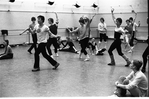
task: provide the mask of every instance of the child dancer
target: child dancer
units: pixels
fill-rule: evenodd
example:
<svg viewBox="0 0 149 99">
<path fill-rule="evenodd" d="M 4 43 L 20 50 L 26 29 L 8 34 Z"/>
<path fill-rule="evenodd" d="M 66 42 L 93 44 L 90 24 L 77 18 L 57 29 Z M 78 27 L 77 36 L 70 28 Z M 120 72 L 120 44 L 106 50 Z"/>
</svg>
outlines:
<svg viewBox="0 0 149 99">
<path fill-rule="evenodd" d="M 147 61 L 147 57 L 149 57 L 149 35 L 148 33 L 148 37 L 147 41 L 148 45 L 144 52 L 143 52 L 142 56 L 143 60 L 143 64 L 142 71 L 143 73 L 146 72 L 146 67 Z M 148 17 L 147 19 L 147 25 L 148 23 Z"/>
<path fill-rule="evenodd" d="M 50 48 L 52 44 L 54 47 L 54 51 L 56 56 L 58 56 L 58 43 L 56 42 L 58 42 L 56 37 L 52 37 L 50 36 L 48 40 L 47 47 L 49 55 L 53 57 L 52 55 L 51 48 Z M 50 25 L 49 28 L 52 34 L 57 35 L 58 24 L 59 22 L 58 21 L 58 17 L 57 13 L 55 13 L 56 17 L 56 21 L 55 25 L 54 22 L 53 18 L 49 18 L 48 21 Z"/>
<path fill-rule="evenodd" d="M 122 28 L 121 26 L 122 22 L 122 20 L 123 19 L 119 18 L 116 19 L 113 12 L 114 12 L 114 9 L 111 9 L 112 16 L 113 20 L 116 25 L 114 32 L 114 39 L 115 39 L 113 43 L 111 45 L 108 51 L 109 55 L 110 55 L 111 61 L 108 65 L 115 65 L 115 61 L 114 56 L 112 52 L 114 49 L 117 49 L 118 54 L 124 58 L 127 63 L 125 66 L 129 66 L 131 63 L 129 59 L 122 53 L 121 46 L 121 41 L 120 36 L 125 32 Z"/>
<path fill-rule="evenodd" d="M 137 17 L 137 13 L 135 12 L 133 10 L 133 13 L 135 13 L 135 18 L 134 20 L 131 16 L 129 19 L 131 24 L 133 28 L 133 32 L 131 36 L 130 45 L 131 48 L 130 49 L 128 52 L 131 53 L 134 48 L 134 42 L 133 44 L 134 40 L 135 39 L 136 39 L 137 26 L 138 27 L 140 27 L 140 22 L 139 20 L 138 25 L 135 21 Z"/>
<path fill-rule="evenodd" d="M 34 50 L 38 49 L 37 48 L 36 43 L 37 45 L 37 36 L 35 32 L 34 34 L 32 33 L 31 32 L 32 38 L 33 43 L 28 50 L 28 51 L 31 55 L 33 53 L 31 52 L 34 47 Z M 32 23 L 28 26 L 30 27 L 24 31 L 19 35 L 21 35 L 30 29 L 33 30 L 36 24 L 35 21 L 36 23 L 36 19 L 37 18 L 33 17 L 31 19 Z"/>
<path fill-rule="evenodd" d="M 107 44 L 106 40 L 107 42 L 107 37 L 106 32 L 107 34 L 107 28 L 104 18 L 100 18 L 100 23 L 98 25 L 98 30 L 100 34 L 99 49 L 100 47 L 100 46 L 103 40 L 104 40 L 104 47 L 106 50 L 106 42 Z"/>
<path fill-rule="evenodd" d="M 49 31 L 48 25 L 47 27 L 44 23 L 45 19 L 45 17 L 41 15 L 40 15 L 36 18 L 38 18 L 38 24 L 35 26 L 33 31 L 29 30 L 29 31 L 33 33 L 37 33 L 38 45 L 36 52 L 35 50 L 34 59 L 35 57 L 34 67 L 32 71 L 34 72 L 39 71 L 40 71 L 39 62 L 40 59 L 39 54 L 42 53 L 43 57 L 47 59 L 54 67 L 53 69 L 57 69 L 57 68 L 59 65 L 59 63 L 57 62 L 51 57 L 47 54 L 46 50 L 48 35 L 55 37 L 57 36 L 53 34 Z"/>
<path fill-rule="evenodd" d="M 89 41 L 88 48 L 89 48 L 92 55 L 96 55 L 98 51 L 97 43 L 95 42 L 95 38 L 91 38 Z"/>
<path fill-rule="evenodd" d="M 130 20 L 127 19 L 126 22 L 126 26 L 124 28 L 125 32 L 126 32 L 124 36 L 125 49 L 125 51 L 128 46 L 130 50 L 130 43 L 129 45 L 130 40 L 130 36 L 132 33 L 132 25 L 130 24 Z"/>
<path fill-rule="evenodd" d="M 88 52 L 87 54 L 86 48 L 87 48 L 90 36 L 90 23 L 91 23 L 93 18 L 96 14 L 91 18 L 91 20 L 89 20 L 89 18 L 86 16 L 81 17 L 79 21 L 79 22 L 81 26 L 81 27 L 76 29 L 72 31 L 68 31 L 71 33 L 73 33 L 74 31 L 74 33 L 78 32 L 79 36 L 78 39 L 81 46 L 81 50 L 79 54 L 79 58 L 82 58 L 82 54 L 83 52 L 86 57 L 84 61 L 89 61 L 90 58 Z"/>
</svg>

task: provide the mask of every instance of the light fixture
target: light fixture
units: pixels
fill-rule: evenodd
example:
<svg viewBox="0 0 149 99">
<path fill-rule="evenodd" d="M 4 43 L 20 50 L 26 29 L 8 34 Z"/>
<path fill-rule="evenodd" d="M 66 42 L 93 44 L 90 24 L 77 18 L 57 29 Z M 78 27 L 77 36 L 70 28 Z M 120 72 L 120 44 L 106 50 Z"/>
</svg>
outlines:
<svg viewBox="0 0 149 99">
<path fill-rule="evenodd" d="M 48 3 L 46 4 L 53 5 L 54 3 L 55 2 L 48 1 Z"/>
<path fill-rule="evenodd" d="M 9 0 L 9 2 L 13 3 L 14 2 L 16 1 L 14 0 Z"/>
<path fill-rule="evenodd" d="M 76 3 L 74 6 L 77 8 L 82 7 Z"/>
<path fill-rule="evenodd" d="M 94 3 L 91 7 L 96 8 L 99 6 Z"/>
</svg>

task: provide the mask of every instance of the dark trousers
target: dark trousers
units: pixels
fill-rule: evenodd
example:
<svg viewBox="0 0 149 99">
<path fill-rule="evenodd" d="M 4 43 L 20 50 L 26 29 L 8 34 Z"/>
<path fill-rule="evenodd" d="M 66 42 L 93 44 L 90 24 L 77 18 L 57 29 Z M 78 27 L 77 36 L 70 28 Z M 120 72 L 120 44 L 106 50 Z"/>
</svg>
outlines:
<svg viewBox="0 0 149 99">
<path fill-rule="evenodd" d="M 34 59 L 35 59 L 34 68 L 39 68 L 39 63 L 40 59 L 39 54 L 42 53 L 43 57 L 46 58 L 49 62 L 50 63 L 54 66 L 58 63 L 57 62 L 47 54 L 46 49 L 46 47 L 47 43 L 40 43 L 38 46 L 36 52 L 35 50 Z"/>
<path fill-rule="evenodd" d="M 0 57 L 0 60 L 5 59 L 12 59 L 13 57 L 13 53 L 5 55 L 1 54 L 0 56 L 2 55 L 4 56 Z"/>
<path fill-rule="evenodd" d="M 146 69 L 147 59 L 148 54 L 149 56 L 149 44 L 145 50 L 142 55 L 143 61 L 143 68 L 141 69 Z"/>
<path fill-rule="evenodd" d="M 114 40 L 114 41 L 111 45 L 108 51 L 109 55 L 113 55 L 112 51 L 113 51 L 115 48 L 120 56 L 125 55 L 122 53 L 121 44 L 121 40 L 119 38 L 118 40 Z"/>
<path fill-rule="evenodd" d="M 132 48 L 134 45 L 133 41 L 134 43 L 135 31 L 133 31 L 131 38 L 129 43 Z"/>
<path fill-rule="evenodd" d="M 81 53 L 84 53 L 86 56 L 87 54 L 86 48 L 88 47 L 89 39 L 89 38 L 85 38 L 81 40 L 80 41 L 81 49 Z"/>
<path fill-rule="evenodd" d="M 52 55 L 51 48 L 50 48 L 52 44 L 54 47 L 54 52 L 57 53 L 58 46 L 57 39 L 58 38 L 49 38 L 47 44 L 47 48 L 49 55 Z"/>
<path fill-rule="evenodd" d="M 32 37 L 33 43 L 28 50 L 28 51 L 32 52 L 30 51 L 34 48 L 35 51 L 37 48 L 36 43 L 37 45 L 37 35 L 36 34 L 32 34 Z"/>
</svg>

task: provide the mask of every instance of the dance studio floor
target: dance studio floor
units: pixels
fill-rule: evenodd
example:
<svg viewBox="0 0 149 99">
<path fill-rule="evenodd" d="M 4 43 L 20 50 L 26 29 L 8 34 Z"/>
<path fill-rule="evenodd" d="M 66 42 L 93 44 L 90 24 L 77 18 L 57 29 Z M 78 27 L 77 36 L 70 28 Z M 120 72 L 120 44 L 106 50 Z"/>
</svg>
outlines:
<svg viewBox="0 0 149 99">
<path fill-rule="evenodd" d="M 0 60 L 0 97 L 106 97 L 112 95 L 114 90 L 114 82 L 118 79 L 120 75 L 127 75 L 131 72 L 130 68 L 123 66 L 127 63 L 123 60 L 123 58 L 118 55 L 116 51 L 114 51 L 115 58 L 116 62 L 116 66 L 109 66 L 106 64 L 110 62 L 110 60 L 109 56 L 107 52 L 107 50 L 103 56 L 98 56 L 90 55 L 90 61 L 85 62 L 81 60 L 78 59 L 78 54 L 67 52 L 59 52 L 59 57 L 54 57 L 60 64 L 60 65 L 57 70 L 52 70 L 52 66 L 44 59 L 42 55 L 40 55 L 40 65 L 41 71 L 37 72 L 33 72 L 31 71 L 33 67 L 34 59 L 34 55 L 27 52 L 29 45 L 24 46 L 12 47 L 14 54 L 14 59 L 6 60 Z M 133 53 L 130 53 L 124 52 L 131 60 L 134 59 L 141 59 L 142 61 L 142 54 L 145 49 L 147 45 L 146 43 L 141 43 L 141 42 L 136 45 L 136 46 Z M 112 41 L 113 40 L 108 40 L 107 47 L 108 48 Z M 147 72 L 145 73 L 148 77 L 148 65 L 147 68 Z M 0 49 L 0 53 L 2 53 L 4 49 Z M 80 48 L 77 43 L 76 45 L 79 50 Z"/>
</svg>

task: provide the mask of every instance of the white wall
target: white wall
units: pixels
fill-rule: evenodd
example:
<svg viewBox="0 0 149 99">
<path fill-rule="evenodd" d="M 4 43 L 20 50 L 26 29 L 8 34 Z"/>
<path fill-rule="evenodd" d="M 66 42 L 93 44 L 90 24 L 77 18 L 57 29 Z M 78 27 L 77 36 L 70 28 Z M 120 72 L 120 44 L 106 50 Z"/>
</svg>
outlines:
<svg viewBox="0 0 149 99">
<path fill-rule="evenodd" d="M 133 8 L 138 14 L 136 21 L 141 21 L 141 26 L 138 30 L 138 38 L 142 39 L 146 39 L 147 37 L 148 30 L 148 26 L 146 22 L 146 19 L 148 15 L 147 4 L 147 0 L 50 0 L 56 2 L 51 6 L 47 4 L 48 0 L 17 0 L 13 3 L 7 2 L 10 0 L 0 0 L 0 19 L 1 21 L 0 26 L 0 30 L 3 29 L 7 29 L 9 30 L 9 34 L 8 39 L 10 39 L 10 44 L 15 44 L 22 43 L 26 41 L 26 35 L 21 36 L 17 35 L 24 30 L 26 28 L 27 28 L 30 23 L 30 18 L 33 16 L 37 17 L 40 14 L 45 16 L 46 20 L 50 17 L 53 17 L 55 20 L 55 16 L 53 12 L 57 12 L 58 13 L 59 21 L 59 28 L 58 30 L 60 35 L 65 36 L 65 28 L 69 26 L 79 26 L 78 20 L 82 15 L 86 14 L 90 17 L 95 13 L 97 13 L 91 25 L 92 34 L 95 38 L 97 35 L 96 30 L 98 22 L 101 17 L 104 17 L 108 27 L 108 35 L 113 38 L 113 34 L 114 24 L 112 20 L 110 10 L 111 12 L 111 7 L 115 9 L 115 15 L 116 17 L 120 17 L 124 20 L 122 26 L 125 26 L 125 20 L 129 18 L 131 16 L 135 16 L 131 12 Z M 99 5 L 99 9 L 95 9 L 90 6 L 94 3 L 98 5 Z M 77 9 L 73 5 L 77 2 L 80 6 L 81 4 L 81 7 Z M 48 25 L 47 21 L 44 23 Z"/>
</svg>

